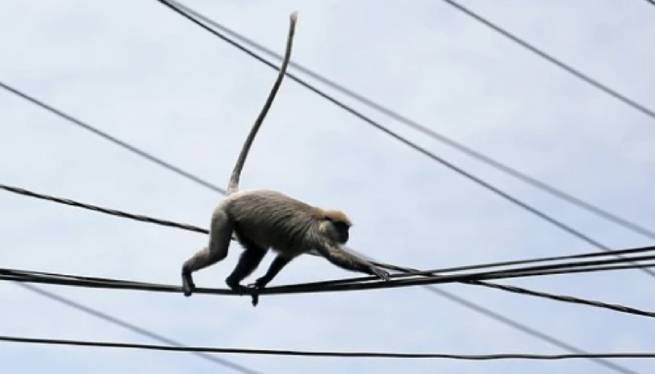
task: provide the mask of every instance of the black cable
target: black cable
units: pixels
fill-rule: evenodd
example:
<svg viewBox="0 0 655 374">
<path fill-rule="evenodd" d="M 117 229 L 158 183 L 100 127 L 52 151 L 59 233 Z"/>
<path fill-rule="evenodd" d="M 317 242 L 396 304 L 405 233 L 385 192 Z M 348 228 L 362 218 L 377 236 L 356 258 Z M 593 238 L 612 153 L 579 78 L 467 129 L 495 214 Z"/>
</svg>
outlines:
<svg viewBox="0 0 655 374">
<path fill-rule="evenodd" d="M 114 348 L 123 348 L 148 350 L 185 352 L 221 353 L 238 354 L 295 356 L 318 357 L 365 358 L 410 358 L 417 359 L 421 358 L 471 360 L 527 359 L 534 360 L 556 360 L 586 358 L 611 358 L 636 359 L 655 358 L 655 352 L 590 353 L 586 354 L 531 354 L 507 353 L 483 355 L 463 354 L 428 353 L 365 352 L 361 351 L 344 352 L 326 351 L 290 350 L 266 349 L 234 348 L 202 347 L 182 347 L 176 346 L 113 342 L 34 338 L 7 336 L 0 336 L 0 341 L 16 343 L 38 344 Z"/>
<path fill-rule="evenodd" d="M 449 300 L 512 328 L 539 339 L 552 345 L 576 354 L 588 354 L 590 353 L 539 330 L 533 327 L 519 322 L 515 319 L 509 318 L 495 311 L 444 290 L 438 287 L 430 286 L 426 286 L 425 289 L 433 294 Z M 611 361 L 600 358 L 590 358 L 590 361 L 612 370 L 626 374 L 639 374 L 636 372 Z"/>
<path fill-rule="evenodd" d="M 291 67 L 329 87 L 383 114 L 433 139 L 449 146 L 477 160 L 545 192 L 607 220 L 651 239 L 655 239 L 655 231 L 647 228 L 581 199 L 499 161 L 438 132 L 380 104 L 348 88 L 341 84 L 297 63 L 289 62 Z M 264 54 L 277 60 L 282 60 L 282 56 L 270 49 L 239 33 L 176 1 L 169 0 L 184 11 Z"/>
<path fill-rule="evenodd" d="M 606 85 L 578 70 L 522 39 L 503 28 L 453 0 L 441 0 L 449 5 L 492 30 L 519 45 L 525 49 L 553 64 L 579 79 L 631 107 L 643 113 L 652 119 L 655 119 L 655 112 L 644 105 L 620 93 L 614 89 Z"/>
<path fill-rule="evenodd" d="M 368 124 L 433 160 L 508 201 L 513 204 L 518 206 L 570 234 L 604 251 L 609 251 L 610 248 L 557 219 L 521 200 L 507 193 L 495 186 L 440 157 L 426 149 L 394 132 L 342 102 L 313 86 L 291 73 L 287 73 L 288 77 L 301 85 L 359 118 Z M 277 71 L 278 67 L 273 63 L 255 53 L 244 46 L 206 25 L 183 11 L 167 0 L 157 0 L 168 7 L 176 13 L 254 58 Z M 639 269 L 651 276 L 655 277 L 655 273 L 649 269 Z"/>
<path fill-rule="evenodd" d="M 165 336 L 126 321 L 119 318 L 90 307 L 54 293 L 33 285 L 24 283 L 15 283 L 20 287 L 56 302 L 67 306 L 86 314 L 126 329 L 134 333 L 168 345 L 183 348 L 188 346 Z M 201 352 L 190 352 L 193 354 L 213 363 L 235 370 L 244 374 L 262 374 L 262 373 L 217 356 Z"/>
<path fill-rule="evenodd" d="M 153 218 L 148 216 L 130 213 L 118 210 L 80 202 L 74 200 L 42 194 L 18 187 L 0 184 L 0 189 L 2 189 L 14 193 L 39 199 L 76 207 L 111 215 L 138 221 L 151 223 L 164 226 L 177 228 L 198 233 L 208 234 L 209 230 L 192 225 L 184 224 L 162 219 Z"/>
<path fill-rule="evenodd" d="M 260 295 L 288 294 L 345 291 L 400 287 L 427 284 L 440 284 L 457 282 L 495 288 L 511 292 L 546 298 L 571 303 L 581 304 L 608 309 L 624 313 L 655 318 L 655 312 L 646 311 L 618 304 L 612 304 L 594 300 L 589 300 L 566 295 L 559 295 L 530 290 L 518 287 L 495 284 L 481 281 L 487 279 L 503 279 L 508 278 L 611 270 L 630 269 L 636 266 L 655 266 L 655 262 L 612 266 L 617 263 L 630 263 L 643 260 L 654 260 L 655 256 L 642 256 L 642 258 L 616 259 L 522 268 L 503 271 L 453 275 L 423 277 L 385 282 L 320 284 L 310 283 L 271 287 L 255 292 Z M 11 281 L 110 289 L 136 290 L 158 292 L 181 293 L 181 288 L 177 286 L 112 279 L 40 272 L 14 269 L 0 269 L 0 279 Z M 197 288 L 196 294 L 231 295 L 240 295 L 239 293 L 226 289 L 219 289 Z"/>
<path fill-rule="evenodd" d="M 172 164 L 157 157 L 139 148 L 113 136 L 60 110 L 53 107 L 36 98 L 25 93 L 1 81 L 0 82 L 0 87 L 50 112 L 81 128 L 82 128 L 131 152 L 173 172 L 205 187 L 213 191 L 225 194 L 225 190 Z"/>
<path fill-rule="evenodd" d="M 238 296 L 247 294 L 270 295 L 349 291 L 357 291 L 377 289 L 385 289 L 430 284 L 465 283 L 473 281 L 568 274 L 632 269 L 640 267 L 655 267 L 655 262 L 645 262 L 637 264 L 618 264 L 590 266 L 563 266 L 551 269 L 538 270 L 534 269 L 469 273 L 450 275 L 438 275 L 396 279 L 388 281 L 336 282 L 332 284 L 316 284 L 312 282 L 246 290 L 243 294 L 230 289 L 216 288 L 196 288 L 194 293 L 201 294 L 224 295 Z M 79 276 L 67 274 L 48 273 L 16 269 L 0 268 L 0 279 L 37 283 L 108 289 L 136 290 L 158 292 L 181 293 L 181 286 L 115 279 Z M 648 256 L 648 259 L 653 260 L 655 256 Z M 627 261 L 619 259 L 614 261 Z M 645 315 L 650 313 L 640 313 Z"/>
</svg>

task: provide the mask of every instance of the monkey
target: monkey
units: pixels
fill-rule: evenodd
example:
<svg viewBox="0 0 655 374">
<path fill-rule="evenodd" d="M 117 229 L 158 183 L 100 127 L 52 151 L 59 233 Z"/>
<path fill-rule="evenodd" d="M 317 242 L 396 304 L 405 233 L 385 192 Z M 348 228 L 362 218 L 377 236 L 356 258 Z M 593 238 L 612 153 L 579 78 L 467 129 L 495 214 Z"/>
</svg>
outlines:
<svg viewBox="0 0 655 374">
<path fill-rule="evenodd" d="M 295 12 L 291 14 L 285 55 L 276 80 L 263 107 L 243 145 L 229 180 L 226 197 L 215 209 L 211 218 L 209 244 L 183 263 L 182 269 L 182 289 L 185 296 L 190 296 L 195 288 L 192 273 L 222 260 L 226 257 L 233 234 L 244 249 L 234 270 L 226 279 L 226 284 L 233 290 L 241 294 L 253 294 L 253 305 L 257 305 L 257 291 L 263 289 L 291 260 L 304 253 L 318 253 L 332 263 L 344 269 L 370 274 L 386 281 L 390 275 L 365 259 L 348 252 L 341 247 L 348 241 L 351 221 L 343 212 L 335 210 L 325 210 L 310 205 L 275 191 L 263 190 L 239 191 L 240 174 L 254 139 L 271 105 L 285 75 L 291 52 L 297 17 Z M 278 253 L 266 273 L 246 288 L 240 282 L 252 273 L 270 248 Z"/>
</svg>

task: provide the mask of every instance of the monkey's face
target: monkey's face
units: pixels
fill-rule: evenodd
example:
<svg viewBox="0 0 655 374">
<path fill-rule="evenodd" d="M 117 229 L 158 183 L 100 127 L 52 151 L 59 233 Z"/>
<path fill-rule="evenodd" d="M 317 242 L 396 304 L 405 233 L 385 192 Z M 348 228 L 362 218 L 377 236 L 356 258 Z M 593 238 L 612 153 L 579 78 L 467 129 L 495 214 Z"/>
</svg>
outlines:
<svg viewBox="0 0 655 374">
<path fill-rule="evenodd" d="M 340 244 L 344 244 L 348 241 L 349 237 L 349 229 L 350 225 L 344 222 L 325 219 L 321 224 L 321 228 L 324 234 L 334 241 Z"/>
</svg>

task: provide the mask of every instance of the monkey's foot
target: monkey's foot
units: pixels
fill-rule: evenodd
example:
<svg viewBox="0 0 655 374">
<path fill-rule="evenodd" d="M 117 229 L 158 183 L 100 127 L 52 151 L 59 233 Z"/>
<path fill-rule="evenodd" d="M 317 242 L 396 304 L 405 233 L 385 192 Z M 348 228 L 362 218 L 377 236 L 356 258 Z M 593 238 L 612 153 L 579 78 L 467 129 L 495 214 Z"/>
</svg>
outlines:
<svg viewBox="0 0 655 374">
<path fill-rule="evenodd" d="M 390 277 L 389 273 L 376 267 L 372 267 L 374 268 L 371 268 L 371 272 L 376 276 L 385 281 L 389 281 Z"/>
<path fill-rule="evenodd" d="M 192 294 L 195 289 L 195 285 L 193 281 L 190 273 L 187 273 L 183 272 L 182 275 L 182 287 L 184 295 L 184 296 L 188 297 Z"/>
<path fill-rule="evenodd" d="M 259 290 L 263 289 L 264 287 L 265 286 L 261 286 L 257 283 L 253 283 L 255 284 L 251 284 L 247 287 L 252 298 L 252 304 L 254 308 L 258 305 L 259 297 Z"/>
</svg>

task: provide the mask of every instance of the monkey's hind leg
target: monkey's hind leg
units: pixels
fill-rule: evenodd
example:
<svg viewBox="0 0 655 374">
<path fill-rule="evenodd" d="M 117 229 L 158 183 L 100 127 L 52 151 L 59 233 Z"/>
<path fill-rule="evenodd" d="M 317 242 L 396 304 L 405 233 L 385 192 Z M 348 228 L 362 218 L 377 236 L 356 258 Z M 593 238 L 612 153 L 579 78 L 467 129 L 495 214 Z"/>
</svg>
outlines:
<svg viewBox="0 0 655 374">
<path fill-rule="evenodd" d="M 267 251 L 267 250 L 260 247 L 246 240 L 242 237 L 239 238 L 245 248 L 244 252 L 241 255 L 237 265 L 231 274 L 227 277 L 226 282 L 231 289 L 240 293 L 241 294 L 248 293 L 251 291 L 246 287 L 242 286 L 240 282 L 254 271 L 256 267 L 260 264 Z"/>
<path fill-rule="evenodd" d="M 222 210 L 218 209 L 214 213 L 212 217 L 209 245 L 198 252 L 184 263 L 182 270 L 183 291 L 185 296 L 190 296 L 195 288 L 195 285 L 192 278 L 192 272 L 199 270 L 220 261 L 226 257 L 233 230 L 233 224 L 226 213 Z"/>
</svg>

